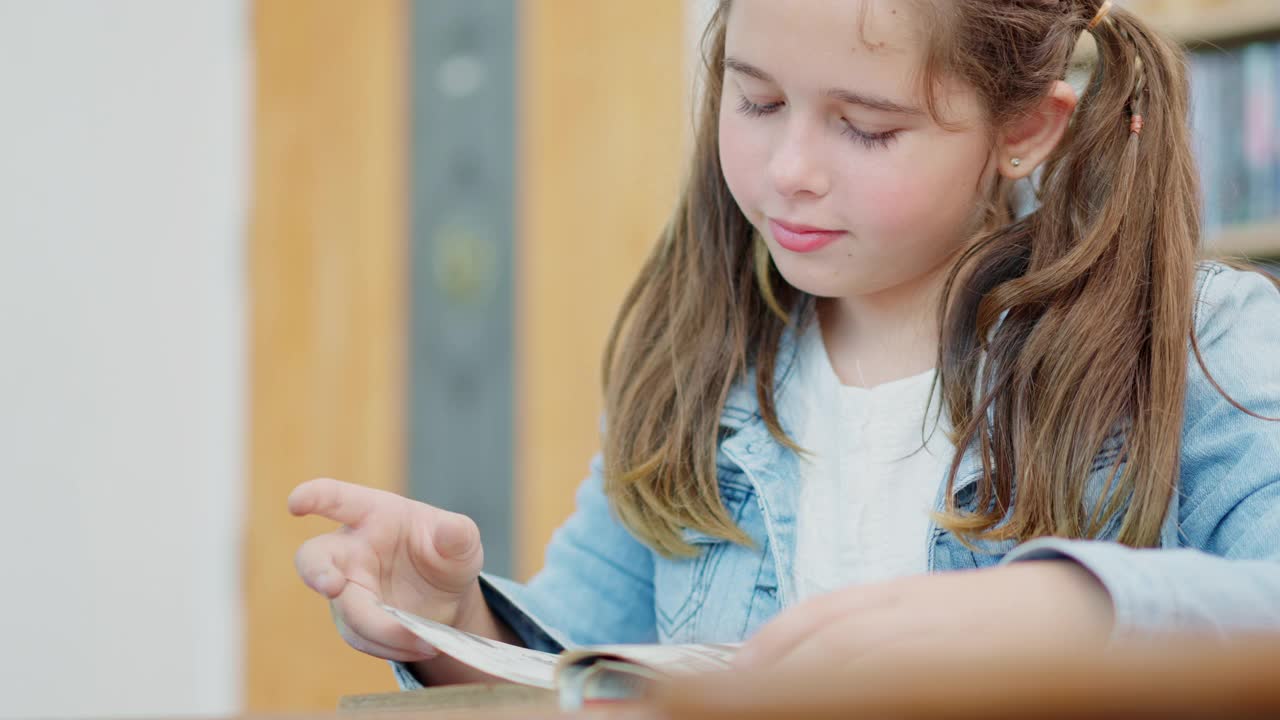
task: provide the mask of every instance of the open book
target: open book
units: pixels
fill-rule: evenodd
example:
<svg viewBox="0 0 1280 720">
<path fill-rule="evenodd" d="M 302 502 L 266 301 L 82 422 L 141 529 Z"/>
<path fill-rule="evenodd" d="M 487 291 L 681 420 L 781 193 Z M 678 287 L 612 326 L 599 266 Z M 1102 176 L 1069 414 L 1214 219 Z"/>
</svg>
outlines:
<svg viewBox="0 0 1280 720">
<path fill-rule="evenodd" d="M 643 644 L 590 646 L 568 650 L 558 655 L 510 645 L 461 631 L 384 604 L 382 608 L 418 636 L 445 654 L 484 673 L 516 683 L 554 690 L 558 693 L 560 706 L 565 709 L 577 709 L 588 703 L 623 700 L 641 696 L 653 682 L 663 677 L 727 670 L 738 644 L 673 645 Z"/>
</svg>

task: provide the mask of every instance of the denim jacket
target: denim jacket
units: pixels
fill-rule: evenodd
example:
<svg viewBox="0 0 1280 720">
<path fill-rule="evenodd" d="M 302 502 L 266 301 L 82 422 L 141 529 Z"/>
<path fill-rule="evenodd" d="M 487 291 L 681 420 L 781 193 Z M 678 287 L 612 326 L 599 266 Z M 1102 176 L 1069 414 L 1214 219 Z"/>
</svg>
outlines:
<svg viewBox="0 0 1280 720">
<path fill-rule="evenodd" d="M 717 451 L 720 495 L 730 515 L 753 542 L 747 547 L 687 529 L 683 537 L 700 551 L 688 559 L 667 559 L 639 541 L 613 515 L 604 493 L 600 457 L 577 493 L 575 512 L 552 537 L 542 571 L 526 584 L 482 575 L 484 594 L 494 613 L 508 623 L 528 646 L 554 652 L 577 644 L 741 641 L 795 600 L 792 571 L 800 465 L 795 454 L 772 438 L 759 414 L 750 375 L 732 391 L 722 415 L 723 436 Z M 1016 546 L 1011 542 L 973 552 L 948 532 L 933 525 L 925 538 L 929 572 L 943 572 L 1039 559 L 1068 559 L 1086 567 L 1101 581 L 1113 600 L 1117 636 L 1168 630 L 1229 631 L 1280 628 L 1280 423 L 1253 418 L 1232 406 L 1215 388 L 1190 353 L 1179 478 L 1162 530 L 1159 549 L 1133 549 L 1110 541 L 1119 530 L 1116 522 L 1097 540 L 1042 538 Z M 1254 413 L 1280 418 L 1280 295 L 1265 277 L 1216 263 L 1202 263 L 1195 282 L 1195 328 L 1204 363 L 1227 394 Z M 1104 446 L 1087 481 L 1086 500 L 1096 503 L 1120 446 L 1118 436 Z M 960 507 L 972 498 L 980 467 L 975 448 L 966 450 L 953 492 Z M 774 377 L 779 397 L 787 390 L 795 339 L 786 338 Z M 395 668 L 403 687 L 418 685 L 400 665 Z M 938 510 L 944 505 L 945 479 L 939 477 Z"/>
</svg>

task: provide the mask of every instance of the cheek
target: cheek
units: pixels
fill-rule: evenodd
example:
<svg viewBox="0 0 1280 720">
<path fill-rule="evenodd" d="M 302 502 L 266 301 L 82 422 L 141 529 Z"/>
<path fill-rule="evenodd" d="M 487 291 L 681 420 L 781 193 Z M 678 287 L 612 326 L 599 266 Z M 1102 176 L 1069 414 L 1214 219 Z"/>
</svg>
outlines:
<svg viewBox="0 0 1280 720">
<path fill-rule="evenodd" d="M 899 238 L 904 230 L 918 226 L 937 211 L 938 199 L 923 191 L 916 173 L 910 168 L 883 167 L 869 173 L 864 165 L 863 172 L 849 172 L 840 184 L 843 197 L 839 200 L 844 213 L 857 227 L 860 232 L 871 238 Z"/>
<path fill-rule="evenodd" d="M 978 181 L 984 163 L 981 148 L 951 147 L 952 152 L 908 153 L 892 162 L 871 163 L 845 177 L 842 186 L 848 190 L 843 202 L 874 236 L 883 238 L 906 237 L 926 238 L 953 234 L 965 224 L 978 199 Z"/>
<path fill-rule="evenodd" d="M 745 122 L 746 118 L 741 117 L 727 108 L 721 112 L 719 123 L 719 148 L 721 168 L 728 188 L 742 211 L 752 222 L 756 222 L 761 199 L 762 181 L 765 177 L 767 150 L 758 131 Z"/>
</svg>

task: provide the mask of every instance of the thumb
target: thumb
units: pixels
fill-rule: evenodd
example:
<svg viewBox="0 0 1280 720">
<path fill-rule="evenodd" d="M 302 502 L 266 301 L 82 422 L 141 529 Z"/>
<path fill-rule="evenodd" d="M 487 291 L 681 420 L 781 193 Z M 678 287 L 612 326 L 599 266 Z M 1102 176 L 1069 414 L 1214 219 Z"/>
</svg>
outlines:
<svg viewBox="0 0 1280 720">
<path fill-rule="evenodd" d="M 457 513 L 443 512 L 434 524 L 431 533 L 432 546 L 441 559 L 449 563 L 455 563 L 474 568 L 477 572 L 483 561 L 482 545 L 479 529 L 470 517 Z"/>
</svg>

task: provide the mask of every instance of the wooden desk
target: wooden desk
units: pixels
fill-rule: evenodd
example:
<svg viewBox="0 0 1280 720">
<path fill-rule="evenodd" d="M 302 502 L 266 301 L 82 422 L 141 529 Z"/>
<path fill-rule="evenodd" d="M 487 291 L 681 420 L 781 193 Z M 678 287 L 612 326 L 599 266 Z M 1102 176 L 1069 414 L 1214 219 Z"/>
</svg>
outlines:
<svg viewBox="0 0 1280 720">
<path fill-rule="evenodd" d="M 1018 718 L 1053 720 L 1280 718 L 1280 635 L 1243 640 L 1231 645 L 1189 639 L 1118 649 L 1104 655 L 1051 657 L 1030 653 L 1022 657 L 981 658 L 978 644 L 973 658 L 907 657 L 865 662 L 855 667 L 826 666 L 809 671 L 694 678 L 676 681 L 661 689 L 656 701 L 671 720 L 750 720 L 754 718 L 794 718 L 801 720 L 860 717 L 905 720 L 1011 720 Z"/>
<path fill-rule="evenodd" d="M 612 718 L 619 720 L 814 720 L 857 718 L 884 720 L 1087 720 L 1280 718 L 1280 636 L 1254 638 L 1228 646 L 1194 639 L 1121 649 L 1102 655 L 1052 657 L 1030 653 L 1020 657 L 979 658 L 980 648 L 972 658 L 906 657 L 880 658 L 845 667 L 832 664 L 819 668 L 760 673 L 728 673 L 675 680 L 659 688 L 648 704 L 594 709 L 576 716 L 557 711 L 551 692 L 511 686 L 437 688 L 425 691 L 344 699 L 344 712 L 329 720 L 368 720 L 385 717 L 396 720 L 419 716 L 433 720 L 561 719 L 571 717 Z M 485 707 L 461 707 L 477 702 Z"/>
</svg>

